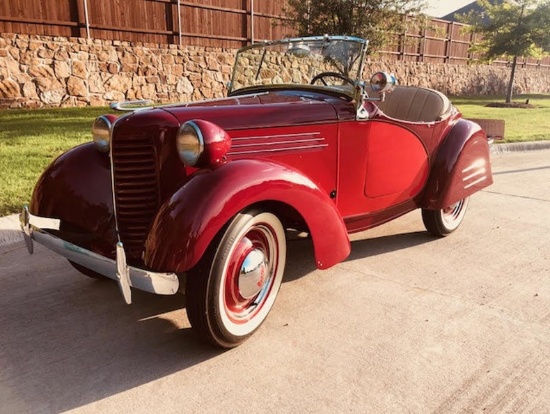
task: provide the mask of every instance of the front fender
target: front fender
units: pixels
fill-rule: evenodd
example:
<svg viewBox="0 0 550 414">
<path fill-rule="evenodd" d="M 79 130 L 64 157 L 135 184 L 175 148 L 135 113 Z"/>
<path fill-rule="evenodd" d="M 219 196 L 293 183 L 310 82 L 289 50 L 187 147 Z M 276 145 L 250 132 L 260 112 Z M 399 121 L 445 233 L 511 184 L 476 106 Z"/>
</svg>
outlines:
<svg viewBox="0 0 550 414">
<path fill-rule="evenodd" d="M 59 156 L 42 174 L 35 187 L 29 208 L 30 212 L 38 216 L 61 219 L 61 223 L 65 230 L 94 235 L 99 238 L 106 238 L 110 247 L 109 252 L 116 243 L 113 221 L 113 203 L 109 156 L 98 151 L 93 143 L 87 143 L 76 147 Z"/>
<path fill-rule="evenodd" d="M 433 162 L 429 180 L 421 202 L 419 203 L 420 207 L 430 209 L 441 209 L 447 207 L 493 183 L 490 161 L 490 152 L 486 135 L 479 125 L 469 120 L 460 119 L 451 130 L 437 152 Z"/>
<path fill-rule="evenodd" d="M 194 267 L 216 235 L 231 218 L 248 206 L 263 201 L 276 201 L 289 205 L 301 214 L 309 228 L 313 241 L 317 267 L 322 269 L 330 267 L 346 258 L 350 251 L 350 243 L 343 221 L 331 199 L 316 184 L 296 170 L 272 161 L 264 160 L 236 160 L 211 171 L 201 171 L 195 174 L 160 210 L 154 222 L 145 246 L 145 263 L 149 268 L 165 271 L 182 272 Z"/>
</svg>

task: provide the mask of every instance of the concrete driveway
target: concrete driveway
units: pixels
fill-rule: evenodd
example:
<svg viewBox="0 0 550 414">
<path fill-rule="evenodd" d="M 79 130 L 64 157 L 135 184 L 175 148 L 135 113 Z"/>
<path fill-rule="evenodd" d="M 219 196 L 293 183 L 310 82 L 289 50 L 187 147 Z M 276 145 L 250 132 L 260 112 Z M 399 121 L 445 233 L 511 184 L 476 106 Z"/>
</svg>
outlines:
<svg viewBox="0 0 550 414">
<path fill-rule="evenodd" d="M 0 251 L 0 413 L 66 412 L 85 413 L 233 413 L 237 412 L 266 413 L 454 413 L 473 412 L 496 413 L 550 413 L 550 150 L 494 155 L 495 184 L 472 198 L 464 223 L 455 234 L 440 240 L 426 234 L 418 211 L 379 228 L 354 236 L 350 259 L 326 271 L 315 270 L 311 246 L 305 241 L 291 243 L 286 277 L 273 311 L 257 334 L 237 349 L 221 353 L 197 342 L 189 329 L 182 296 L 160 297 L 134 291 L 134 305 L 126 306 L 115 283 L 87 279 L 71 268 L 66 261 L 40 247 L 30 257 L 21 241 L 2 244 Z M 14 235 L 4 228 L 4 240 Z"/>
</svg>

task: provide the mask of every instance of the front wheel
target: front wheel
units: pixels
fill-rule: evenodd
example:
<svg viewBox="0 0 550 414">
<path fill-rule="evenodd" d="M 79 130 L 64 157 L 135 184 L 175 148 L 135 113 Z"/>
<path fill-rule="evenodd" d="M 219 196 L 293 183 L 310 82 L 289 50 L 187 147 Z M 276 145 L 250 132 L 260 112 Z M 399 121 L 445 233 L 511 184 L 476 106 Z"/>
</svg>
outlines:
<svg viewBox="0 0 550 414">
<path fill-rule="evenodd" d="M 188 272 L 186 289 L 188 317 L 192 326 L 200 336 L 215 345 L 225 348 L 232 348 L 243 342 L 255 332 L 266 318 L 273 305 L 282 281 L 286 259 L 286 244 L 284 228 L 276 216 L 266 212 L 248 211 L 237 215 L 231 222 L 218 243 L 214 242 L 209 248 L 197 266 Z"/>
<path fill-rule="evenodd" d="M 442 237 L 446 236 L 456 230 L 461 223 L 465 215 L 469 202 L 469 197 L 467 197 L 446 208 L 438 210 L 434 210 L 422 209 L 422 216 L 423 222 L 427 230 L 434 235 Z"/>
</svg>

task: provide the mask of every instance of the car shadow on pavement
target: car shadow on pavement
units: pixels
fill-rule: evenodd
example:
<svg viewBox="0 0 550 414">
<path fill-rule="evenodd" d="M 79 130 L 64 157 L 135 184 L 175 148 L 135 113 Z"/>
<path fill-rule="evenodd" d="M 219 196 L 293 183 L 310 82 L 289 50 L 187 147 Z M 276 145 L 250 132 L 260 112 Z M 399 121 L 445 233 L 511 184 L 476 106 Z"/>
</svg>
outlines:
<svg viewBox="0 0 550 414">
<path fill-rule="evenodd" d="M 68 263 L 43 249 L 40 254 L 29 256 L 22 242 L 14 247 L 0 249 L 0 290 L 5 293 L 0 298 L 0 399 L 5 412 L 62 412 L 100 400 L 194 366 L 223 353 L 200 342 L 191 331 L 185 315 L 184 298 L 181 294 L 163 297 L 133 290 L 133 304 L 129 306 L 125 304 L 115 283 L 111 281 L 89 279 L 72 269 Z M 37 258 L 48 254 L 46 264 L 42 265 Z"/>
<path fill-rule="evenodd" d="M 432 236 L 425 231 L 414 232 L 388 235 L 352 241 L 351 246 L 351 253 L 345 261 L 351 261 L 368 257 L 373 257 L 378 255 L 397 251 L 435 241 L 437 238 Z"/>
<path fill-rule="evenodd" d="M 5 293 L 0 299 L 0 397 L 4 408 L 10 412 L 60 412 L 80 407 L 187 369 L 224 353 L 199 341 L 191 331 L 185 314 L 184 297 L 180 295 L 162 297 L 134 290 L 132 306 L 125 305 L 116 284 L 111 281 L 90 279 L 81 275 L 62 259 L 43 250 L 40 254 L 28 255 L 22 242 L 7 249 L 0 249 L 1 269 L 0 290 Z M 352 251 L 348 261 L 398 250 L 434 240 L 422 232 L 371 238 L 352 242 Z M 311 240 L 289 242 L 285 283 L 302 277 L 316 270 Z M 45 265 L 39 258 L 45 255 L 47 259 Z"/>
<path fill-rule="evenodd" d="M 425 231 L 387 235 L 376 237 L 369 237 L 367 232 L 367 238 L 352 241 L 350 255 L 343 261 L 345 262 L 362 259 L 417 246 L 437 240 L 437 238 L 430 235 Z M 283 282 L 290 282 L 298 279 L 316 270 L 313 247 L 313 245 L 310 239 L 290 241 L 288 244 L 287 259 L 287 267 Z"/>
</svg>

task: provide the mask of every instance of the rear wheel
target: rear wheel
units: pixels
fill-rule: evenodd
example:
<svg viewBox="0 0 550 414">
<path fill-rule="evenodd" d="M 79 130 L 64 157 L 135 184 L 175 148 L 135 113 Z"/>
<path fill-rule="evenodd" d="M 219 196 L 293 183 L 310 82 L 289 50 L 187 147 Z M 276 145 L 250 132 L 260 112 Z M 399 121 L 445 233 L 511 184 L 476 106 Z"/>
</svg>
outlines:
<svg viewBox="0 0 550 414">
<path fill-rule="evenodd" d="M 286 244 L 284 228 L 278 218 L 271 213 L 252 211 L 237 214 L 220 238 L 214 241 L 197 266 L 188 272 L 186 289 L 188 317 L 192 326 L 200 336 L 217 346 L 225 348 L 232 348 L 243 342 L 255 332 L 266 318 L 273 305 L 282 281 L 286 258 Z"/>
<path fill-rule="evenodd" d="M 442 237 L 446 236 L 456 230 L 461 223 L 465 215 L 469 202 L 469 197 L 467 197 L 446 208 L 438 210 L 434 210 L 422 209 L 422 216 L 423 222 L 427 230 L 434 235 Z"/>
</svg>

